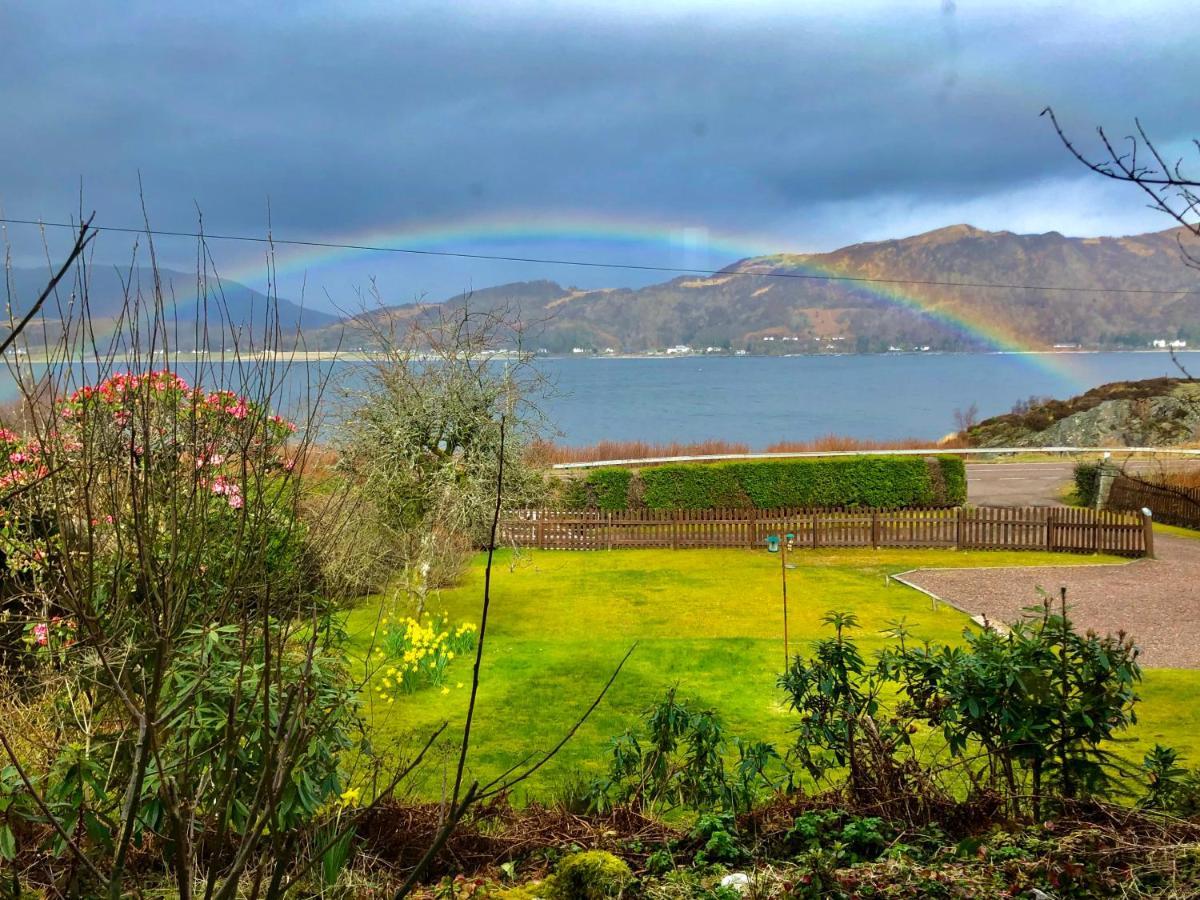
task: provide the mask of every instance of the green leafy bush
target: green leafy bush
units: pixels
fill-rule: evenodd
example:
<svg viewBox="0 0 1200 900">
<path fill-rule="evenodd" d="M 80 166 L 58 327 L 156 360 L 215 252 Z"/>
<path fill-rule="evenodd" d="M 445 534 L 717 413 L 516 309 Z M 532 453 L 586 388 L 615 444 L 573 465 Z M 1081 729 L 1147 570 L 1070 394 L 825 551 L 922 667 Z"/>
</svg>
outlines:
<svg viewBox="0 0 1200 900">
<path fill-rule="evenodd" d="M 645 487 L 644 500 L 647 507 L 654 509 L 691 509 L 749 507 L 756 505 L 739 479 L 740 470 L 757 464 L 676 464 L 642 469 L 638 473 Z"/>
<path fill-rule="evenodd" d="M 586 851 L 568 856 L 560 862 L 552 879 L 547 880 L 546 895 L 551 900 L 610 900 L 621 896 L 633 879 L 632 872 L 626 863 L 612 854 L 604 851 Z"/>
<path fill-rule="evenodd" d="M 628 505 L 628 489 L 633 476 L 632 470 L 625 468 L 607 468 L 592 470 L 586 480 L 591 507 L 607 511 L 617 511 L 626 509 Z"/>
<path fill-rule="evenodd" d="M 1100 478 L 1101 464 L 1080 462 L 1075 465 L 1074 472 L 1075 493 L 1080 503 L 1086 506 L 1093 506 L 1096 501 Z"/>
<path fill-rule="evenodd" d="M 1067 617 L 1065 599 L 1056 613 L 1046 601 L 1041 616 L 1012 623 L 1004 635 L 990 629 L 964 633 L 966 647 L 909 646 L 884 652 L 878 668 L 900 684 L 911 709 L 932 727 L 940 730 L 953 757 L 986 754 L 989 775 L 1015 805 L 1023 794 L 1031 798 L 1033 815 L 1039 816 L 1041 799 L 1048 793 L 1067 798 L 1118 795 L 1122 789 L 1115 777 L 1122 765 L 1104 745 L 1118 739 L 1122 731 L 1135 722 L 1136 685 L 1141 679 L 1138 650 L 1129 637 L 1078 633 Z M 1146 765 L 1151 775 L 1171 768 L 1164 759 Z M 1028 791 L 1022 787 L 1025 775 L 1029 778 Z"/>
<path fill-rule="evenodd" d="M 965 465 L 961 457 L 946 455 L 942 455 L 937 458 L 946 498 L 950 503 L 959 504 L 965 502 L 968 494 L 968 486 Z"/>
<path fill-rule="evenodd" d="M 627 509 L 633 497 L 650 509 L 775 508 L 791 506 L 810 507 L 880 507 L 947 506 L 964 502 L 967 494 L 966 474 L 962 460 L 956 456 L 923 457 L 868 456 L 839 458 L 753 461 L 712 464 L 672 464 L 639 469 L 598 469 L 583 479 L 568 480 L 560 491 L 560 501 L 568 508 Z"/>
<path fill-rule="evenodd" d="M 589 793 L 590 804 L 596 811 L 606 811 L 623 804 L 646 811 L 683 807 L 701 811 L 737 813 L 749 810 L 761 792 L 780 788 L 788 772 L 774 747 L 761 741 L 748 741 L 736 736 L 730 738 L 714 710 L 692 708 L 687 701 L 678 700 L 673 687 L 642 714 L 644 729 L 630 730 L 612 739 L 609 773 L 594 782 Z"/>
<path fill-rule="evenodd" d="M 890 830 L 882 818 L 849 816 L 841 810 L 810 810 L 797 817 L 786 835 L 787 844 L 799 854 L 819 850 L 835 850 L 839 855 L 840 861 L 849 864 L 873 860 L 879 857 L 887 847 Z"/>
</svg>

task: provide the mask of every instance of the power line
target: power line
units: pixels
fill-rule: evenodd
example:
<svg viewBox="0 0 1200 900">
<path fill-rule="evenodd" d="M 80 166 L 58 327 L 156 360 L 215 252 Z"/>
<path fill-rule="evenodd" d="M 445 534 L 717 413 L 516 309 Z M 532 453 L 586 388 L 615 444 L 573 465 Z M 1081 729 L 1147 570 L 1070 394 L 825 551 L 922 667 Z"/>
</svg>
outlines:
<svg viewBox="0 0 1200 900">
<path fill-rule="evenodd" d="M 807 280 L 985 289 L 999 289 L 1085 293 L 1166 295 L 1198 295 L 1200 290 L 1139 288 L 1087 287 L 1075 285 L 1049 285 L 948 281 L 929 279 L 886 278 L 848 275 L 783 272 L 714 271 L 710 269 L 564 259 L 472 253 L 463 251 L 433 250 L 391 246 L 382 246 L 255 236 L 92 225 L 93 230 L 120 233 L 303 247 L 322 249 L 336 249 L 487 261 L 515 262 L 533 264 L 668 273 L 680 275 L 768 277 Z M 44 227 L 77 229 L 76 224 L 0 217 L 0 223 Z"/>
</svg>

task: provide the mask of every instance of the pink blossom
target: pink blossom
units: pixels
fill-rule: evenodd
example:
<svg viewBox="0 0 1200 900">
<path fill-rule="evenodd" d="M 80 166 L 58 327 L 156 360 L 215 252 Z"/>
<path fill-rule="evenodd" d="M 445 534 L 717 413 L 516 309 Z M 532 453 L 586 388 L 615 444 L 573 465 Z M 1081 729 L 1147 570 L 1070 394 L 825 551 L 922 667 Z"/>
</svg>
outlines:
<svg viewBox="0 0 1200 900">
<path fill-rule="evenodd" d="M 241 509 L 244 504 L 243 498 L 240 493 L 235 494 L 231 493 L 227 498 L 227 501 L 230 507 L 234 509 Z"/>
<path fill-rule="evenodd" d="M 29 461 L 29 456 L 23 452 L 19 451 L 15 451 L 9 454 L 9 462 L 15 465 L 23 464 Z"/>
<path fill-rule="evenodd" d="M 47 624 L 43 623 L 38 623 L 34 628 L 34 634 L 37 645 L 44 646 L 48 644 L 48 638 L 49 630 Z"/>
</svg>

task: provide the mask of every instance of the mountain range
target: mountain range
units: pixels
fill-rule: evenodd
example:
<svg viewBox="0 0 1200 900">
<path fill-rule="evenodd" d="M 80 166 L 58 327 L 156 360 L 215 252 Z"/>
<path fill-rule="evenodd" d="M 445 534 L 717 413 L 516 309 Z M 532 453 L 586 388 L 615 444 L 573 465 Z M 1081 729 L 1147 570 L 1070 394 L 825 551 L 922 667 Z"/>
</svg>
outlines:
<svg viewBox="0 0 1200 900">
<path fill-rule="evenodd" d="M 920 348 L 935 350 L 1046 349 L 1059 345 L 1114 349 L 1146 347 L 1152 340 L 1200 341 L 1200 272 L 1186 265 L 1178 243 L 1191 238 L 1184 228 L 1125 237 L 1073 238 L 1056 233 L 1020 234 L 955 225 L 911 237 L 854 245 L 822 254 L 781 254 L 743 259 L 711 275 L 686 275 L 646 287 L 584 290 L 544 280 L 510 283 L 448 298 L 442 308 L 505 309 L 524 323 L 524 347 L 558 353 L 581 351 L 643 353 L 682 345 L 753 353 L 864 352 Z M 353 348 L 369 343 L 369 326 L 280 300 L 280 331 L 300 334 L 309 349 Z M 228 330 L 260 330 L 268 298 L 242 284 L 222 284 Z M 120 309 L 120 279 L 95 267 L 89 294 L 93 317 L 113 316 Z M 399 323 L 435 316 L 438 304 L 398 304 L 369 311 L 363 316 Z M 12 270 L 22 297 L 34 296 L 43 272 Z M 182 322 L 195 321 L 195 291 L 183 289 L 175 307 Z M 164 281 L 194 288 L 194 276 L 166 271 Z"/>
</svg>

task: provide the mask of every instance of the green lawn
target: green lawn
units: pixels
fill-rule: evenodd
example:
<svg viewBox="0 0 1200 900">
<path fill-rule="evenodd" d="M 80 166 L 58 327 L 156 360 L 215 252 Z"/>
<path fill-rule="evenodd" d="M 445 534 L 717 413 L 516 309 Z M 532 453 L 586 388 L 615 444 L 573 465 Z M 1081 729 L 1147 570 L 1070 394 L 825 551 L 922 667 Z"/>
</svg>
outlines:
<svg viewBox="0 0 1200 900">
<path fill-rule="evenodd" d="M 493 572 L 492 607 L 474 737 L 473 774 L 486 778 L 508 767 L 529 752 L 550 747 L 589 704 L 631 644 L 638 644 L 606 700 L 559 757 L 529 784 L 531 793 L 546 793 L 558 779 L 579 772 L 596 773 L 604 769 L 606 740 L 634 723 L 638 713 L 672 684 L 679 684 L 680 695 L 718 709 L 733 733 L 785 743 L 789 717 L 774 682 L 783 662 L 779 556 L 760 551 L 724 550 L 668 551 L 527 552 L 516 558 L 499 552 Z M 887 580 L 886 576 L 919 566 L 990 566 L 1113 562 L 1110 558 L 1028 553 L 879 550 L 796 552 L 788 578 L 792 653 L 823 633 L 818 618 L 829 609 L 854 610 L 863 626 L 858 635 L 864 652 L 884 647 L 887 624 L 904 617 L 915 636 L 936 641 L 957 641 L 970 619 L 920 593 Z M 1200 671 L 1158 670 L 1147 672 L 1132 755 L 1156 741 L 1173 744 L 1200 764 Z M 446 719 L 460 729 L 470 682 L 470 660 L 461 656 L 450 663 L 446 690 L 426 687 L 386 704 L 368 690 L 365 707 L 378 743 L 409 743 Z M 443 592 L 430 608 L 447 612 L 454 623 L 479 620 L 483 567 L 480 557 L 461 586 Z M 360 659 L 369 651 L 377 620 L 397 613 L 374 604 L 351 612 L 347 624 Z"/>
</svg>

